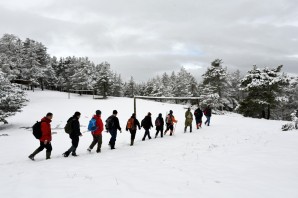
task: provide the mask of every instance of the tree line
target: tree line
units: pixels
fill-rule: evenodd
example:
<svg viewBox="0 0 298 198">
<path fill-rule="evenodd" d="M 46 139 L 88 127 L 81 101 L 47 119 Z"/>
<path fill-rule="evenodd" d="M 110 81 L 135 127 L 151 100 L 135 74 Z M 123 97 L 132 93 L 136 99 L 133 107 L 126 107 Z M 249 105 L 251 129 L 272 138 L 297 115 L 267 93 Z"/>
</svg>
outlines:
<svg viewBox="0 0 298 198">
<path fill-rule="evenodd" d="M 95 64 L 86 57 L 77 57 L 73 56 L 56 58 L 58 57 L 48 55 L 47 48 L 42 43 L 28 38 L 23 41 L 17 36 L 10 34 L 4 34 L 0 40 L 0 78 L 2 75 L 2 82 L 5 78 L 10 82 L 24 81 L 29 82 L 31 87 L 40 86 L 42 90 L 47 89 L 62 91 L 77 90 L 95 90 L 96 94 L 105 97 L 109 96 L 122 97 L 132 97 L 135 95 L 145 96 L 184 97 L 199 97 L 198 103 L 203 107 L 210 104 L 214 109 L 239 112 L 245 116 L 260 118 L 289 120 L 292 112 L 298 108 L 298 78 L 289 76 L 282 72 L 282 66 L 261 68 L 254 66 L 244 75 L 237 71 L 230 72 L 227 68 L 223 66 L 223 61 L 219 59 L 214 60 L 203 75 L 201 83 L 197 81 L 194 76 L 183 67 L 178 72 L 164 73 L 148 80 L 147 82 L 136 83 L 132 77 L 127 83 L 123 81 L 121 75 L 113 71 L 110 64 L 105 61 L 99 64 Z M 1 85 L 2 93 L 4 99 L 3 88 Z"/>
</svg>

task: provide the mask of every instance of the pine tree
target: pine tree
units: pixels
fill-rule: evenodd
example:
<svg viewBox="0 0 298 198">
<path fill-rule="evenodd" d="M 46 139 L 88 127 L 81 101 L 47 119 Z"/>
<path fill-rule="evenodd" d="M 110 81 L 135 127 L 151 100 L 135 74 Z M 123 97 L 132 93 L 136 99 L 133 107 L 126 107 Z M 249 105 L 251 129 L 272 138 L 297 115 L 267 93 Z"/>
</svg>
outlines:
<svg viewBox="0 0 298 198">
<path fill-rule="evenodd" d="M 280 73 L 282 68 L 282 65 L 276 68 L 270 69 L 268 68 L 260 69 L 255 66 L 248 73 L 241 81 L 241 89 L 246 92 L 246 96 L 244 100 L 240 104 L 239 111 L 245 116 L 254 117 L 258 117 L 270 119 L 271 115 L 271 110 L 277 106 L 278 102 L 278 97 L 280 96 L 282 87 L 288 83 L 288 80 L 286 76 Z"/>
<path fill-rule="evenodd" d="M 23 47 L 22 41 L 16 36 L 11 34 L 4 34 L 4 35 L 0 40 L 0 63 L 2 72 L 4 72 L 9 80 L 11 81 L 16 79 L 21 78 L 21 74 L 22 72 L 20 68 L 20 66 L 22 63 L 22 56 L 21 52 Z"/>
<path fill-rule="evenodd" d="M 97 77 L 95 88 L 97 88 L 104 98 L 106 98 L 108 95 L 110 90 L 111 84 L 110 80 L 112 77 L 112 73 L 110 69 L 110 64 L 107 62 L 103 62 L 95 67 L 95 74 Z"/>
<path fill-rule="evenodd" d="M 226 98 L 228 97 L 223 90 L 227 87 L 227 81 L 226 76 L 227 78 L 227 73 L 226 68 L 223 68 L 222 63 L 223 63 L 221 59 L 216 59 L 211 63 L 211 67 L 208 68 L 205 74 L 203 74 L 203 85 L 206 86 L 208 85 L 213 88 L 210 90 L 214 90 L 214 93 L 212 94 L 218 94 L 219 98 L 219 104 L 221 109 L 226 107 L 228 106 L 227 101 L 229 101 L 230 100 Z"/>
<path fill-rule="evenodd" d="M 0 90 L 0 122 L 2 122 L 7 123 L 7 122 L 6 118 L 13 115 L 17 112 L 20 112 L 21 110 L 25 105 L 26 100 L 24 91 L 19 88 L 15 85 L 11 84 L 3 72 L 0 71 L 0 85 L 1 83 Z"/>
</svg>

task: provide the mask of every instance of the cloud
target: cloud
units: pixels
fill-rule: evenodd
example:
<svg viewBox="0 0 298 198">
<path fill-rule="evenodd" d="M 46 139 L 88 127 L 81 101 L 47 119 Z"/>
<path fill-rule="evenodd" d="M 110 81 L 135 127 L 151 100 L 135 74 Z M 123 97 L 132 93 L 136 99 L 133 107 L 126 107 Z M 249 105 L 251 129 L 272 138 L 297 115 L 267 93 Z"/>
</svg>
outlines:
<svg viewBox="0 0 298 198">
<path fill-rule="evenodd" d="M 284 71 L 291 73 L 298 73 L 297 67 L 298 41 L 298 16 L 297 12 L 298 2 L 287 0 L 264 1 L 250 0 L 231 0 L 227 1 L 213 0 L 208 1 L 198 0 L 165 0 L 161 1 L 155 0 L 148 1 L 128 0 L 124 1 L 118 0 L 104 1 L 84 0 L 47 0 L 42 2 L 35 0 L 27 1 L 11 0 L 6 2 L 0 2 L 0 34 L 12 33 L 24 38 L 28 37 L 43 42 L 48 48 L 51 55 L 62 56 L 88 56 L 92 60 L 98 63 L 105 61 L 110 62 L 113 69 L 122 74 L 125 79 L 129 79 L 132 74 L 139 81 L 144 81 L 155 75 L 167 71 L 178 70 L 183 65 L 197 77 L 199 78 L 209 65 L 211 61 L 217 58 L 223 59 L 225 65 L 231 70 L 238 69 L 245 73 L 255 64 L 259 66 L 271 66 L 284 65 Z"/>
</svg>

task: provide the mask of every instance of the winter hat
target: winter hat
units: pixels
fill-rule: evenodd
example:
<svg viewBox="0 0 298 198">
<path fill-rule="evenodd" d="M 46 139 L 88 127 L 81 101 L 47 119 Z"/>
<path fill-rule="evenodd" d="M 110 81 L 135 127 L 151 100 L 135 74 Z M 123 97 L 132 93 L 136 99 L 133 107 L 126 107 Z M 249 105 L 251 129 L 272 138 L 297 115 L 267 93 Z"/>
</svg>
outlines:
<svg viewBox="0 0 298 198">
<path fill-rule="evenodd" d="M 159 117 L 162 117 L 162 115 L 163 114 L 159 113 Z"/>
<path fill-rule="evenodd" d="M 114 115 L 118 114 L 117 110 L 113 110 L 113 115 Z"/>
<path fill-rule="evenodd" d="M 77 117 L 81 115 L 81 113 L 79 112 L 75 112 L 74 116 Z"/>
<path fill-rule="evenodd" d="M 151 116 L 151 114 L 152 113 L 148 112 L 148 116 Z"/>
<path fill-rule="evenodd" d="M 174 111 L 170 110 L 170 114 L 174 113 L 172 112 Z"/>
<path fill-rule="evenodd" d="M 96 110 L 96 115 L 101 115 L 101 111 L 100 110 Z"/>
<path fill-rule="evenodd" d="M 134 113 L 133 112 L 132 117 L 136 117 L 136 114 Z"/>
<path fill-rule="evenodd" d="M 51 116 L 53 116 L 53 114 L 49 112 L 49 113 L 46 114 L 46 117 Z"/>
</svg>

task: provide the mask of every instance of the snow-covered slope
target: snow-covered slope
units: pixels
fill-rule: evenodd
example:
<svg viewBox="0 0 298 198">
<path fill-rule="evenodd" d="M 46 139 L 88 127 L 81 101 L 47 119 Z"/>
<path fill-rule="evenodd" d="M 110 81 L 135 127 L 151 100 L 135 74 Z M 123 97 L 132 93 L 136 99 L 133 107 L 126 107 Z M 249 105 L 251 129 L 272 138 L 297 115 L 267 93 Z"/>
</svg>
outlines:
<svg viewBox="0 0 298 198">
<path fill-rule="evenodd" d="M 183 197 L 272 198 L 298 198 L 298 134 L 294 132 L 280 132 L 282 122 L 245 118 L 235 114 L 212 116 L 211 126 L 189 133 L 183 133 L 185 109 L 181 105 L 165 104 L 143 100 L 138 100 L 138 110 L 137 115 L 140 121 L 150 110 L 154 120 L 158 113 L 166 114 L 171 108 L 179 121 L 174 136 L 141 141 L 144 131 L 138 131 L 135 146 L 129 147 L 130 134 L 124 130 L 126 122 L 133 110 L 133 100 L 125 98 L 114 98 L 107 100 L 93 100 L 88 96 L 72 96 L 70 101 L 65 93 L 46 91 L 27 92 L 31 102 L 24 109 L 22 113 L 8 119 L 10 125 L 0 125 L 0 197 L 24 197 L 28 198 L 43 197 L 75 198 L 80 197 L 137 197 Z M 67 119 L 76 111 L 80 111 L 82 115 L 81 119 L 82 131 L 85 131 L 89 120 L 96 109 L 102 110 L 104 120 L 111 114 L 114 109 L 118 110 L 123 132 L 117 136 L 116 150 L 111 151 L 108 147 L 109 134 L 104 133 L 102 153 L 98 154 L 94 152 L 90 154 L 86 151 L 92 139 L 89 132 L 83 133 L 78 150 L 79 157 L 63 158 L 61 154 L 70 147 L 70 141 L 63 128 Z M 45 151 L 37 155 L 34 163 L 26 157 L 39 146 L 31 133 L 30 127 L 48 112 L 53 112 L 52 131 L 58 133 L 53 135 L 53 152 L 51 160 L 45 161 Z"/>
</svg>

